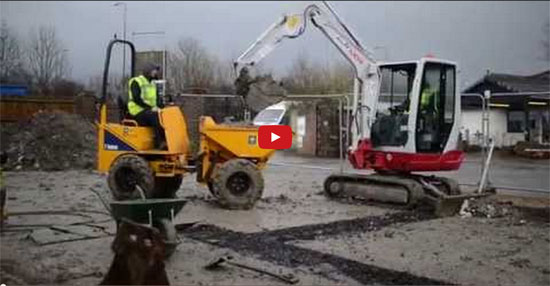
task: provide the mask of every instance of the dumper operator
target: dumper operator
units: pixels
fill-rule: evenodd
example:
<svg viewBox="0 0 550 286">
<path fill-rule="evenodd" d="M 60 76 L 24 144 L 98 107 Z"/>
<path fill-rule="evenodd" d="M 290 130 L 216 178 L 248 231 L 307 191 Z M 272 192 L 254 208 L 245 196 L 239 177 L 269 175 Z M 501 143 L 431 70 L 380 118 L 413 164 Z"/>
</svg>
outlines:
<svg viewBox="0 0 550 286">
<path fill-rule="evenodd" d="M 157 87 L 153 81 L 160 78 L 160 66 L 149 63 L 144 66 L 141 76 L 134 77 L 129 80 L 129 94 L 127 107 L 129 113 L 136 121 L 140 126 L 151 126 L 154 130 L 154 147 L 161 150 L 166 149 L 166 143 L 164 130 L 160 123 L 158 113 L 160 109 L 165 107 L 157 93 Z"/>
</svg>

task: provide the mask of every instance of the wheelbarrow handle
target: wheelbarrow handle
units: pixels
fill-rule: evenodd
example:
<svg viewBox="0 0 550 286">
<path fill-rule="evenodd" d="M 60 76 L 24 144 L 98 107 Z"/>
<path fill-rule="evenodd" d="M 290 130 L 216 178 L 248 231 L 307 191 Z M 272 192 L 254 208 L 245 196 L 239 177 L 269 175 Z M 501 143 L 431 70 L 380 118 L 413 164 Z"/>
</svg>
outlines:
<svg viewBox="0 0 550 286">
<path fill-rule="evenodd" d="M 93 188 L 90 187 L 89 189 L 95 194 L 96 194 L 105 208 L 112 217 L 114 217 L 112 212 L 111 209 L 106 201 L 98 191 Z"/>
<path fill-rule="evenodd" d="M 299 282 L 299 279 L 290 274 L 282 275 L 276 274 L 262 269 L 231 261 L 232 260 L 226 260 L 225 263 L 239 267 L 250 270 L 270 276 L 278 279 L 290 284 L 295 284 Z"/>
</svg>

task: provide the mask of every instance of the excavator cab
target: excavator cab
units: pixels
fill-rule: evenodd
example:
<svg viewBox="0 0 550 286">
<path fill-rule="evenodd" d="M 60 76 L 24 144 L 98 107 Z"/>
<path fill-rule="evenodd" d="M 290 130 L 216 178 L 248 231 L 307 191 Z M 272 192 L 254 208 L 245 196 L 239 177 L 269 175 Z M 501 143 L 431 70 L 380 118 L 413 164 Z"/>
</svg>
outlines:
<svg viewBox="0 0 550 286">
<path fill-rule="evenodd" d="M 410 104 L 414 79 L 416 72 L 416 63 L 406 63 L 404 64 L 390 64 L 381 66 L 381 82 L 378 109 L 376 113 L 376 119 L 373 125 L 371 133 L 372 142 L 374 147 L 385 146 L 395 146 L 393 147 L 405 146 L 409 138 L 408 125 L 408 121 L 411 107 Z"/>
<path fill-rule="evenodd" d="M 416 131 L 415 142 L 417 152 L 436 153 L 441 153 L 447 150 L 458 148 L 456 140 L 449 140 L 453 127 L 458 127 L 455 117 L 461 113 L 459 109 L 457 113 L 455 109 L 460 107 L 455 103 L 459 98 L 456 94 L 456 65 L 432 62 L 427 62 L 424 65 L 418 102 L 416 122 L 417 127 Z"/>
<path fill-rule="evenodd" d="M 407 153 L 422 153 L 439 154 L 457 149 L 457 140 L 453 140 L 451 134 L 458 133 L 457 118 L 460 114 L 456 83 L 456 64 L 432 58 L 424 58 L 419 61 L 392 63 L 380 65 L 381 80 L 376 115 L 371 131 L 372 144 L 374 149 Z"/>
</svg>

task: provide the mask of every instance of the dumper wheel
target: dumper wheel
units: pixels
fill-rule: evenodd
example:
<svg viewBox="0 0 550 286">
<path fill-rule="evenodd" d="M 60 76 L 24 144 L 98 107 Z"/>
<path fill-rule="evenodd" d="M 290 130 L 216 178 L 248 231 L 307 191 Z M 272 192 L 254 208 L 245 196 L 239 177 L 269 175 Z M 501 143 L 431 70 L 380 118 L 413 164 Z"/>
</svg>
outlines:
<svg viewBox="0 0 550 286">
<path fill-rule="evenodd" d="M 171 257 L 176 250 L 178 245 L 177 234 L 175 227 L 172 222 L 168 219 L 161 219 L 154 222 L 154 226 L 160 231 L 161 236 L 165 243 L 165 257 L 167 258 Z"/>
<path fill-rule="evenodd" d="M 172 177 L 155 177 L 155 185 L 154 198 L 175 198 L 176 191 L 178 191 L 183 179 L 183 175 L 176 175 Z"/>
<path fill-rule="evenodd" d="M 107 181 L 112 194 L 115 200 L 121 200 L 136 199 L 141 197 L 140 193 L 137 186 L 139 186 L 143 192 L 146 198 L 151 198 L 154 194 L 154 179 L 153 172 L 146 160 L 136 155 L 122 155 L 115 160 L 109 171 Z"/>
<path fill-rule="evenodd" d="M 216 167 L 212 179 L 212 190 L 218 199 L 219 204 L 223 207 L 230 209 L 251 209 L 257 201 L 261 198 L 264 187 L 264 181 L 261 173 L 254 163 L 244 159 L 232 159 Z"/>
</svg>

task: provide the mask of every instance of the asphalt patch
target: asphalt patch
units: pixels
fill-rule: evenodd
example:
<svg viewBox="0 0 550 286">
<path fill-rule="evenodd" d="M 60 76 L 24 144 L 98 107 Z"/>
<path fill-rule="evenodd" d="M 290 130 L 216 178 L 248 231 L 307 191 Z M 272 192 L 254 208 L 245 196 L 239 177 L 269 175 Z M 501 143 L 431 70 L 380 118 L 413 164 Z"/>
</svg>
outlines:
<svg viewBox="0 0 550 286">
<path fill-rule="evenodd" d="M 341 273 L 363 284 L 406 285 L 449 285 L 450 283 L 425 277 L 421 277 L 405 272 L 388 269 L 313 250 L 292 245 L 286 242 L 301 240 L 313 240 L 322 237 L 346 234 L 361 233 L 379 230 L 383 227 L 399 223 L 409 223 L 436 218 L 431 213 L 406 211 L 380 216 L 375 216 L 318 224 L 308 225 L 255 233 L 241 233 L 211 225 L 201 225 L 183 230 L 182 234 L 192 239 L 222 247 L 228 248 L 243 254 L 254 254 L 260 259 L 272 262 L 282 266 L 293 268 L 303 266 L 313 269 L 317 265 L 327 264 Z M 327 273 L 322 271 L 318 273 L 329 279 L 336 280 Z"/>
</svg>

